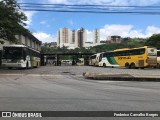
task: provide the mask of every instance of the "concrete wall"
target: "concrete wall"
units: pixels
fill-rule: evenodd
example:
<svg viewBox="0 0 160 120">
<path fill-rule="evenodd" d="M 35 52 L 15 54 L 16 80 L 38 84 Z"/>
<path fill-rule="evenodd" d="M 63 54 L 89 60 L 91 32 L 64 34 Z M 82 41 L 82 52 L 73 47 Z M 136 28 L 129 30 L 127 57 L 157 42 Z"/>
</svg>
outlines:
<svg viewBox="0 0 160 120">
<path fill-rule="evenodd" d="M 30 38 L 26 36 L 21 35 L 17 35 L 15 36 L 18 40 L 18 44 L 22 44 L 32 48 L 36 50 L 41 51 L 41 44 L 37 41 Z M 11 43 L 11 42 L 4 40 L 0 40 L 5 42 L 3 43 L 5 44 L 0 44 L 0 50 L 4 49 L 3 48 L 3 46 L 9 45 L 14 43 Z"/>
<path fill-rule="evenodd" d="M 4 49 L 3 48 L 3 46 L 10 45 L 10 42 L 5 40 L 0 39 L 0 41 L 4 41 L 4 44 L 1 44 L 0 42 L 0 50 Z"/>
</svg>

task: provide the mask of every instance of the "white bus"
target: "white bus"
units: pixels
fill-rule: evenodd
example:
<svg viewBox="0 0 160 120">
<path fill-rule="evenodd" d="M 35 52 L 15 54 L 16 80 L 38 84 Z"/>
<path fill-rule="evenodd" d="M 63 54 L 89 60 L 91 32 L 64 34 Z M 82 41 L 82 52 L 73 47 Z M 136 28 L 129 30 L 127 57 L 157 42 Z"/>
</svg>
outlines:
<svg viewBox="0 0 160 120">
<path fill-rule="evenodd" d="M 89 65 L 94 66 L 99 66 L 99 58 L 101 53 L 96 53 L 98 54 L 91 55 L 89 58 Z"/>
<path fill-rule="evenodd" d="M 26 68 L 26 69 L 34 67 L 39 67 L 40 65 L 40 52 L 28 47 L 24 45 L 7 45 L 9 46 L 4 46 L 3 49 L 2 63 L 1 63 L 3 68 L 4 67 L 11 69 L 14 68 Z"/>
</svg>

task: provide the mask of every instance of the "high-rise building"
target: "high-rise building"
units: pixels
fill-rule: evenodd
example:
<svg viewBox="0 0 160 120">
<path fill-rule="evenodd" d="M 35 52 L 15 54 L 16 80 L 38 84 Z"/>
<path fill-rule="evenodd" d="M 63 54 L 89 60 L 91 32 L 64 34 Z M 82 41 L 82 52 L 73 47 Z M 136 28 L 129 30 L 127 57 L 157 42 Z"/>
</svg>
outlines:
<svg viewBox="0 0 160 120">
<path fill-rule="evenodd" d="M 93 31 L 93 43 L 95 44 L 100 43 L 100 30 L 96 29 L 94 30 Z"/>
<path fill-rule="evenodd" d="M 79 29 L 80 30 L 75 30 L 71 31 L 71 30 L 67 28 L 63 28 L 59 30 L 57 35 L 58 35 L 57 39 L 58 37 L 57 43 L 60 48 L 64 46 L 68 47 L 70 49 L 78 48 L 83 47 L 85 47 L 85 44 L 87 40 L 87 30 L 83 28 Z"/>
<path fill-rule="evenodd" d="M 76 49 L 78 46 L 78 31 L 77 30 L 73 30 L 72 33 L 72 42 L 74 45 Z"/>
<path fill-rule="evenodd" d="M 75 43 L 77 43 L 77 47 L 85 47 L 85 43 L 87 40 L 87 33 L 86 29 L 82 28 L 81 29 L 77 31 L 77 40 L 76 38 L 77 42 Z"/>
<path fill-rule="evenodd" d="M 59 30 L 58 33 L 58 45 L 59 47 L 68 46 L 68 44 L 72 42 L 72 31 L 70 29 L 66 28 L 63 28 Z"/>
</svg>

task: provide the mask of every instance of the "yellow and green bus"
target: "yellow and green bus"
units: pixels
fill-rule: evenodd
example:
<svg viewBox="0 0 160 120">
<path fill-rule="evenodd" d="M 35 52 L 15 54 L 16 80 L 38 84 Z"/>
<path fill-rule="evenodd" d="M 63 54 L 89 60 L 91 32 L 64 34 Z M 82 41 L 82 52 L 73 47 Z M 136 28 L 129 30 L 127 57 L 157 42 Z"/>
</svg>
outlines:
<svg viewBox="0 0 160 120">
<path fill-rule="evenodd" d="M 156 67 L 157 65 L 157 49 L 154 47 L 146 46 L 142 46 L 144 47 L 134 48 L 129 48 L 119 49 L 112 51 L 101 53 L 100 58 L 99 66 L 103 66 L 104 67 L 109 66 L 114 67 L 116 66 L 129 68 L 133 69 L 134 68 L 145 68 L 150 66 L 152 67 Z"/>
<path fill-rule="evenodd" d="M 26 68 L 39 67 L 40 65 L 40 52 L 36 50 L 31 48 L 24 45 L 7 45 L 9 46 L 4 46 L 3 49 L 3 53 L 1 66 L 4 67 L 11 69 L 14 68 L 24 68 L 28 69 Z"/>
</svg>

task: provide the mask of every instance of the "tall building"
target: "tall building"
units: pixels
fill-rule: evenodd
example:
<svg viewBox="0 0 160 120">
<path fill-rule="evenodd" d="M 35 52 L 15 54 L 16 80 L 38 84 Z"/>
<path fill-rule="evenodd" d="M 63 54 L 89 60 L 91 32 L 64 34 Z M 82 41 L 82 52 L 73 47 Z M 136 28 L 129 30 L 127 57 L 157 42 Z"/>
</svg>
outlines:
<svg viewBox="0 0 160 120">
<path fill-rule="evenodd" d="M 86 47 L 87 37 L 87 30 L 83 28 L 79 29 L 80 30 L 75 30 L 71 31 L 71 30 L 67 28 L 63 28 L 59 30 L 57 35 L 58 37 L 56 38 L 58 38 L 57 42 L 57 46 L 61 47 L 60 48 L 64 46 L 68 47 L 70 49 L 78 48 L 82 47 Z M 98 35 L 100 33 L 97 33 L 97 37 Z M 99 41 L 98 39 L 97 42 Z M 93 44 L 92 45 L 93 47 Z"/>
<path fill-rule="evenodd" d="M 77 31 L 77 35 L 78 33 L 76 41 L 77 40 L 76 44 L 77 42 L 77 47 L 85 47 L 85 43 L 87 40 L 87 33 L 86 29 L 82 28 L 81 29 Z"/>
<path fill-rule="evenodd" d="M 59 30 L 58 33 L 58 45 L 60 48 L 64 46 L 68 47 L 70 49 L 79 48 L 77 47 L 81 48 L 79 47 L 85 47 L 85 43 L 87 40 L 87 33 L 86 29 L 82 28 L 78 30 L 75 30 L 71 31 L 71 30 L 67 28 L 63 28 Z"/>
<path fill-rule="evenodd" d="M 100 30 L 96 29 L 94 30 L 93 31 L 93 43 L 95 44 L 100 43 Z"/>
<path fill-rule="evenodd" d="M 73 30 L 72 33 L 72 42 L 74 45 L 76 49 L 78 46 L 78 31 L 77 30 Z"/>
<path fill-rule="evenodd" d="M 70 29 L 66 28 L 63 28 L 59 30 L 58 33 L 58 45 L 59 47 L 68 46 L 68 44 L 72 42 L 72 31 Z"/>
</svg>

